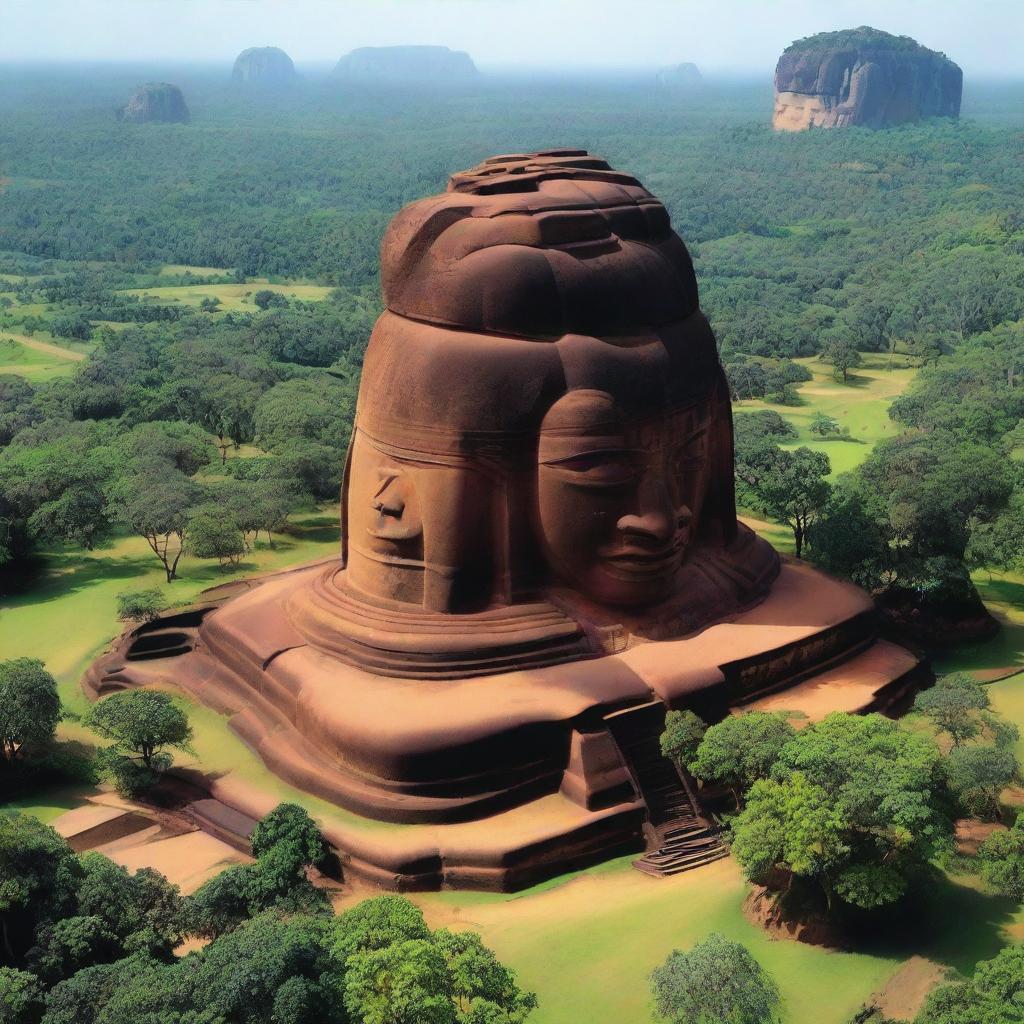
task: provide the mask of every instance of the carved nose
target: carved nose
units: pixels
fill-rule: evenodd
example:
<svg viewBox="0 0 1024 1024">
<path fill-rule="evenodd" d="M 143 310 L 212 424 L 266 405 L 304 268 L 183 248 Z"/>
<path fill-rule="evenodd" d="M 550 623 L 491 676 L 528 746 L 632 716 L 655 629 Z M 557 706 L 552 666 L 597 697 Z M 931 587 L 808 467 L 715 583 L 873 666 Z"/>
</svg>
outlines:
<svg viewBox="0 0 1024 1024">
<path fill-rule="evenodd" d="M 372 507 L 379 513 L 384 516 L 390 516 L 396 518 L 400 518 L 404 512 L 405 504 L 401 498 L 393 498 L 389 500 L 385 499 L 377 499 L 372 502 Z"/>
<path fill-rule="evenodd" d="M 669 542 L 673 537 L 678 527 L 679 517 L 674 510 L 667 490 L 662 487 L 647 488 L 642 496 L 644 508 L 640 513 L 623 516 L 617 523 L 618 530 L 626 535 L 644 541 L 662 544 Z"/>
</svg>

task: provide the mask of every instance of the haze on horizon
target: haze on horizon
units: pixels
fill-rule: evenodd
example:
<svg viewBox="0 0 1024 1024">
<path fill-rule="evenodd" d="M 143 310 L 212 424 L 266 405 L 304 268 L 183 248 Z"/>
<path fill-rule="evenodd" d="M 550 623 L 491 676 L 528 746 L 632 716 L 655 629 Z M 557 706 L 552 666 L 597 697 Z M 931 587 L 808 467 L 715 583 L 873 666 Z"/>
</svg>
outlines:
<svg viewBox="0 0 1024 1024">
<path fill-rule="evenodd" d="M 468 51 L 483 69 L 627 70 L 694 61 L 705 71 L 759 72 L 773 68 L 781 50 L 794 39 L 818 32 L 868 24 L 894 33 L 910 35 L 926 46 L 945 52 L 971 76 L 1024 76 L 1020 39 L 1024 37 L 1024 4 L 1013 0 L 833 0 L 825 5 L 817 0 L 609 0 L 1 0 L 0 5 L 0 60 L 40 62 L 228 62 L 249 45 L 275 45 L 284 48 L 299 65 L 334 60 L 359 45 L 440 44 Z"/>
</svg>

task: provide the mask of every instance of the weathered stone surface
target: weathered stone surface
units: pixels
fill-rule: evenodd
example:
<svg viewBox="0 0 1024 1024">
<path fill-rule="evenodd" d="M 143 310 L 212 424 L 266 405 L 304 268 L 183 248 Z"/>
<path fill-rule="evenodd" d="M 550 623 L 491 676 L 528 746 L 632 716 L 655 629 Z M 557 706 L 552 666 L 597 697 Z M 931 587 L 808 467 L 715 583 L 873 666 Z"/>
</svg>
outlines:
<svg viewBox="0 0 1024 1024">
<path fill-rule="evenodd" d="M 263 85 L 282 85 L 292 82 L 297 78 L 293 62 L 287 53 L 279 48 L 270 46 L 248 48 L 240 53 L 234 64 L 232 78 L 235 82 L 246 83 L 257 83 Z"/>
<path fill-rule="evenodd" d="M 119 119 L 127 122 L 138 123 L 187 123 L 190 119 L 190 113 L 181 91 L 177 86 L 167 83 L 149 83 L 138 87 L 126 106 L 118 112 Z"/>
<path fill-rule="evenodd" d="M 703 86 L 703 78 L 696 64 L 689 62 L 685 62 L 678 65 L 665 68 L 659 71 L 657 77 L 658 85 L 666 89 L 692 91 L 699 89 Z"/>
<path fill-rule="evenodd" d="M 356 49 L 341 58 L 334 71 L 337 75 L 349 80 L 369 82 L 450 81 L 465 81 L 477 77 L 478 72 L 469 54 L 463 51 L 454 51 L 444 46 L 393 46 L 389 47 L 364 47 Z"/>
<path fill-rule="evenodd" d="M 962 90 L 962 70 L 944 54 L 932 51 L 906 36 L 897 36 L 864 26 L 857 29 L 818 34 L 795 42 L 781 55 L 775 74 L 775 107 L 772 126 L 777 130 L 797 131 L 812 127 L 842 127 L 850 125 L 885 127 L 937 116 L 958 117 Z"/>
</svg>

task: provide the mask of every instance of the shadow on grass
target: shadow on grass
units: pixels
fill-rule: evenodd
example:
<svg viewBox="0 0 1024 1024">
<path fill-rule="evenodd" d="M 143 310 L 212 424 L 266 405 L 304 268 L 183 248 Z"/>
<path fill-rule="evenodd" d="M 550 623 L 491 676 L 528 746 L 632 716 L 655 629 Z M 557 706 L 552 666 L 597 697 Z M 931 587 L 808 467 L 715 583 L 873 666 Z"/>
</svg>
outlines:
<svg viewBox="0 0 1024 1024">
<path fill-rule="evenodd" d="M 36 563 L 34 573 L 22 577 L 16 589 L 12 588 L 7 596 L 11 607 L 23 606 L 44 603 L 65 597 L 104 580 L 119 579 L 128 580 L 149 574 L 153 566 L 147 561 L 115 556 L 96 557 L 76 552 L 52 554 Z"/>
<path fill-rule="evenodd" d="M 943 875 L 936 875 L 903 909 L 891 915 L 877 916 L 875 933 L 862 935 L 855 951 L 900 959 L 919 955 L 955 969 L 964 975 L 970 975 L 979 961 L 993 958 L 1007 943 L 1006 929 L 1015 922 L 1019 905 L 1013 899 L 989 894 Z M 885 922 L 885 931 L 881 932 L 877 925 L 880 920 Z"/>
</svg>

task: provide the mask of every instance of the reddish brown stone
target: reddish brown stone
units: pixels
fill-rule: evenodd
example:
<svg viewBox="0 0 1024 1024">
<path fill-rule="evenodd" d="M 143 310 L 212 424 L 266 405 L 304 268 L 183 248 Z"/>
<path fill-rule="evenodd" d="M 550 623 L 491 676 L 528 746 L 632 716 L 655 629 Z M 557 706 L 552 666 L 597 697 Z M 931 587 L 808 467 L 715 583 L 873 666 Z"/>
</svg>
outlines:
<svg viewBox="0 0 1024 1024">
<path fill-rule="evenodd" d="M 665 708 L 692 706 L 708 717 L 863 652 L 874 643 L 874 612 L 866 595 L 798 564 L 781 567 L 776 553 L 735 518 L 730 402 L 711 329 L 699 308 L 692 263 L 663 206 L 633 178 L 580 150 L 497 157 L 452 178 L 447 193 L 414 203 L 397 214 L 384 239 L 381 264 L 385 306 L 368 346 L 342 495 L 341 558 L 214 594 L 189 653 L 171 660 L 150 657 L 154 641 L 131 635 L 87 677 L 92 693 L 169 678 L 205 703 L 231 715 L 233 728 L 286 780 L 365 817 L 420 826 L 365 835 L 344 825 L 329 831 L 351 870 L 388 885 L 518 886 L 559 870 L 643 844 L 644 811 L 656 817 L 638 758 L 655 740 Z M 253 815 L 264 803 L 221 779 L 214 795 Z M 864 696 L 872 700 L 914 663 L 893 657 Z"/>
</svg>

